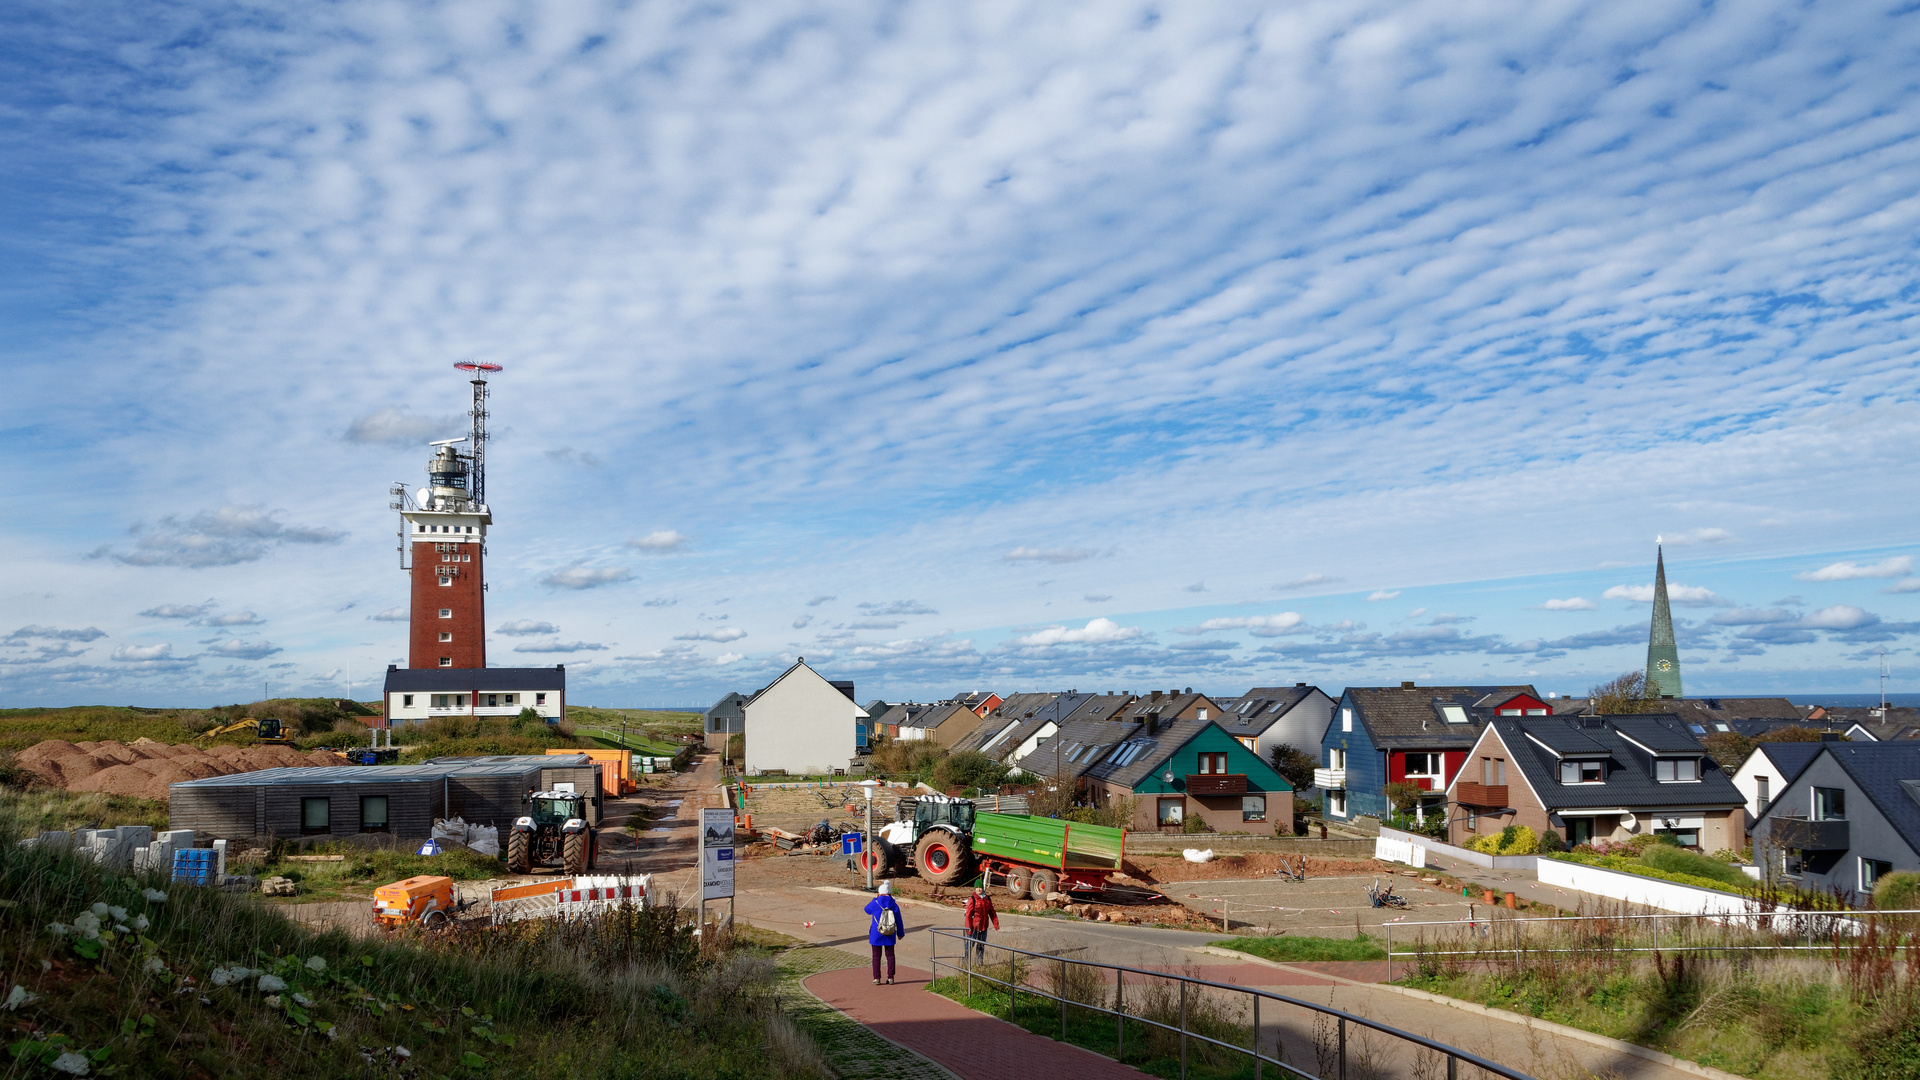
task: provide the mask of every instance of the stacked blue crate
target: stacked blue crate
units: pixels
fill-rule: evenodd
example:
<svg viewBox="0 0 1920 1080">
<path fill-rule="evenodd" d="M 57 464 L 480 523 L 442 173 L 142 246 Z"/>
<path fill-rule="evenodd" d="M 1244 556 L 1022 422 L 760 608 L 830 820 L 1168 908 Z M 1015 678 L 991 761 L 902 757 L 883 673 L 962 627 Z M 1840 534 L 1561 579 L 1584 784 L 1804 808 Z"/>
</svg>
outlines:
<svg viewBox="0 0 1920 1080">
<path fill-rule="evenodd" d="M 212 884 L 217 864 L 215 851 L 210 849 L 187 849 L 175 851 L 172 872 L 172 881 L 204 886 Z"/>
</svg>

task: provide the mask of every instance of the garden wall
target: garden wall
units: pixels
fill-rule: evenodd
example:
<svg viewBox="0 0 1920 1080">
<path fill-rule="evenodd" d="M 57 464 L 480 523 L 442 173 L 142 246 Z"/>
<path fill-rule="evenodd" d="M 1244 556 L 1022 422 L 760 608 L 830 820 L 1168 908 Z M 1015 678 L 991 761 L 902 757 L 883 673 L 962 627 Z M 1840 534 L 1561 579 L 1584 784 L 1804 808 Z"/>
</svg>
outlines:
<svg viewBox="0 0 1920 1080">
<path fill-rule="evenodd" d="M 1425 864 L 1431 867 L 1435 855 L 1454 859 L 1489 870 L 1533 870 L 1540 859 L 1536 855 L 1513 856 L 1495 856 L 1451 845 L 1432 837 L 1381 826 L 1380 838 L 1414 845 L 1426 849 Z"/>
<path fill-rule="evenodd" d="M 1690 914 L 1742 914 L 1757 910 L 1754 901 L 1742 896 L 1549 857 L 1540 857 L 1536 864 L 1537 879 L 1542 883 L 1668 911 Z"/>
</svg>

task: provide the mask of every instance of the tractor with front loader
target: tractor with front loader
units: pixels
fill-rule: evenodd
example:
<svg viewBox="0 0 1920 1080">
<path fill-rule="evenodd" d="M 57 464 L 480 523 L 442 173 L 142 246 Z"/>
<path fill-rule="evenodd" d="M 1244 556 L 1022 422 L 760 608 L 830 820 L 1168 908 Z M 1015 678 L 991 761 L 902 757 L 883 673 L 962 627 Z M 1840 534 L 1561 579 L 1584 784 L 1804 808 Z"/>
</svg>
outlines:
<svg viewBox="0 0 1920 1080">
<path fill-rule="evenodd" d="M 577 875 L 593 868 L 597 855 L 597 835 L 586 820 L 586 796 L 575 792 L 555 791 L 529 792 L 525 797 L 529 812 L 515 820 L 506 842 L 506 861 L 509 872 L 526 875 L 536 866 L 560 865 L 569 875 Z"/>
</svg>

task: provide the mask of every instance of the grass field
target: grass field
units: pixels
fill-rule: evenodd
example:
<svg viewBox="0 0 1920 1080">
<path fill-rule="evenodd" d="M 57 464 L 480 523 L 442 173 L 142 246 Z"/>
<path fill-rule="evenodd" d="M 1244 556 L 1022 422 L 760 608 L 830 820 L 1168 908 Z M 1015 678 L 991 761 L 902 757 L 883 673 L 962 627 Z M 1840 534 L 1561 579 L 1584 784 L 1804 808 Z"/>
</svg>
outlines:
<svg viewBox="0 0 1920 1080">
<path fill-rule="evenodd" d="M 1213 946 L 1242 952 L 1276 962 L 1347 961 L 1384 960 L 1386 952 L 1369 938 L 1343 939 L 1303 936 L 1277 936 L 1273 937 L 1239 937 L 1211 942 Z"/>
<path fill-rule="evenodd" d="M 285 903 L 349 900 L 371 900 L 373 891 L 382 885 L 418 875 L 441 875 L 462 881 L 485 880 L 505 874 L 503 861 L 462 847 L 452 847 L 437 856 L 419 856 L 412 845 L 400 850 L 369 850 L 353 844 L 322 844 L 303 847 L 298 854 L 310 855 L 340 854 L 341 862 L 295 861 L 284 857 L 291 852 L 271 854 L 263 865 L 244 865 L 230 862 L 229 871 L 259 876 L 280 875 L 295 881 L 298 895 L 278 900 Z"/>
<path fill-rule="evenodd" d="M 146 825 L 160 831 L 168 825 L 168 808 L 164 802 L 95 792 L 73 793 L 37 785 L 27 790 L 11 786 L 0 786 L 0 817 L 16 822 L 25 836 L 51 830 L 70 831 L 85 828 L 107 828 L 123 825 Z"/>
</svg>

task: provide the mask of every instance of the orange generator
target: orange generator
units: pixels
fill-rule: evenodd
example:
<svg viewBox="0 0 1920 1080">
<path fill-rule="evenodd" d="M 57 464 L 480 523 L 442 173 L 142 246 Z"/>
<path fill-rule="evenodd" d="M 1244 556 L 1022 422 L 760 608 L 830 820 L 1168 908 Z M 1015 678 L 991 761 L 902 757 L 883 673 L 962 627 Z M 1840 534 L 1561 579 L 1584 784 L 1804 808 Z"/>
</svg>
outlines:
<svg viewBox="0 0 1920 1080">
<path fill-rule="evenodd" d="M 455 905 L 451 877 L 422 875 L 399 881 L 380 887 L 374 893 L 373 914 L 376 925 L 398 927 L 416 923 L 428 927 L 444 926 L 451 919 Z"/>
<path fill-rule="evenodd" d="M 623 749 L 550 749 L 546 751 L 547 756 L 584 754 L 600 766 L 602 773 L 601 786 L 603 793 L 617 797 L 634 792 L 639 789 L 632 779 L 632 751 Z"/>
</svg>

